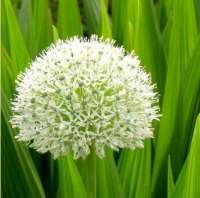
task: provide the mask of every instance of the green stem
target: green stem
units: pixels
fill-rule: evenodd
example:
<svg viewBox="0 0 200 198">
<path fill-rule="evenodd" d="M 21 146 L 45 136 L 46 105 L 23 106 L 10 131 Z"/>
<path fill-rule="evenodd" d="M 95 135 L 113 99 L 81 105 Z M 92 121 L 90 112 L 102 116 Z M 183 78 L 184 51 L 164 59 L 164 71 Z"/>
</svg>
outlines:
<svg viewBox="0 0 200 198">
<path fill-rule="evenodd" d="M 86 178 L 87 182 L 86 180 L 86 187 L 88 196 L 86 197 L 91 198 L 96 198 L 96 155 L 94 146 L 92 146 L 91 149 L 91 151 L 86 160 L 86 173 L 87 177 Z"/>
</svg>

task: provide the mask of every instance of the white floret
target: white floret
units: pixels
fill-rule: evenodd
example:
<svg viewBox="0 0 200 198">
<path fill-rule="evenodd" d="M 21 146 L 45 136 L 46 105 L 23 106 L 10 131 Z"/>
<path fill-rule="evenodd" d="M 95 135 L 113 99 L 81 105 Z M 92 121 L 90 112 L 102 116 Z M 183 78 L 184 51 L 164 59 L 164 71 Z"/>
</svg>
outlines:
<svg viewBox="0 0 200 198">
<path fill-rule="evenodd" d="M 95 145 L 97 155 L 102 158 L 104 155 L 104 147 L 107 146 L 115 150 L 122 148 L 131 148 L 142 147 L 144 139 L 153 137 L 152 125 L 152 121 L 159 118 L 158 98 L 157 94 L 154 90 L 149 74 L 145 73 L 137 57 L 133 53 L 127 54 L 123 48 L 115 47 L 113 40 L 104 40 L 93 36 L 90 40 L 74 37 L 70 40 L 62 41 L 58 41 L 55 45 L 53 44 L 31 63 L 29 68 L 22 74 L 18 76 L 16 88 L 17 93 L 15 98 L 12 103 L 12 107 L 13 115 L 11 119 L 12 126 L 19 128 L 18 140 L 28 142 L 30 146 L 35 149 L 40 153 L 51 152 L 55 158 L 71 150 L 73 151 L 75 159 L 82 157 L 85 158 L 90 152 L 91 145 Z"/>
</svg>

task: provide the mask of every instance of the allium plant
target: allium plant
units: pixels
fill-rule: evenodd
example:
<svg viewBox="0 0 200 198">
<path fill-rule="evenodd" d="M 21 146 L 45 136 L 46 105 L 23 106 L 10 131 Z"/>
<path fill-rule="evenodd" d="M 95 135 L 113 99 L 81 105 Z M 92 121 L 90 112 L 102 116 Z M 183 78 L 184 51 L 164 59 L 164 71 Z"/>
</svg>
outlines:
<svg viewBox="0 0 200 198">
<path fill-rule="evenodd" d="M 152 126 L 152 121 L 159 118 L 158 97 L 150 77 L 144 70 L 140 63 L 137 56 L 133 53 L 128 53 L 121 47 L 115 47 L 114 41 L 108 39 L 104 40 L 93 36 L 89 39 L 85 39 L 74 37 L 68 40 L 64 41 L 59 40 L 56 44 L 53 44 L 39 55 L 30 65 L 27 70 L 18 76 L 16 89 L 17 93 L 15 98 L 12 103 L 12 107 L 13 115 L 11 119 L 12 126 L 19 128 L 19 134 L 16 136 L 17 140 L 26 142 L 31 147 L 41 153 L 51 152 L 55 158 L 72 150 L 75 159 L 89 155 L 93 146 L 96 153 L 100 158 L 104 158 L 104 147 L 106 146 L 116 150 L 120 148 L 130 148 L 143 147 L 143 143 L 144 139 L 153 137 Z"/>
</svg>

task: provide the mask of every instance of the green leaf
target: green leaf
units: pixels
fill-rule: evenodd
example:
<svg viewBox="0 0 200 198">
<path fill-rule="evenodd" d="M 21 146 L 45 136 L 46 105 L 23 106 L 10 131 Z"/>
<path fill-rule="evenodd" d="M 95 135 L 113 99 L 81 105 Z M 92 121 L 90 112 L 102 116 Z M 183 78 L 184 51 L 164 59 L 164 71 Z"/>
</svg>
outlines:
<svg viewBox="0 0 200 198">
<path fill-rule="evenodd" d="M 134 50 L 141 60 L 143 65 L 144 65 L 148 72 L 150 72 L 154 82 L 156 82 L 158 86 L 161 97 L 164 90 L 166 65 L 165 60 L 164 53 L 161 41 L 161 36 L 159 31 L 157 22 L 154 15 L 154 8 L 152 4 L 151 0 L 135 0 L 137 1 L 128 0 L 124 2 L 119 0 L 117 0 L 112 2 L 112 10 L 113 32 L 113 36 L 119 43 L 124 45 L 129 50 Z"/>
<path fill-rule="evenodd" d="M 59 181 L 58 191 L 57 196 L 59 198 L 64 198 L 68 197 L 73 198 L 87 198 L 85 188 L 82 181 L 75 163 L 70 153 L 69 153 L 65 156 L 59 157 L 58 162 Z"/>
<path fill-rule="evenodd" d="M 99 198 L 116 198 L 116 197 L 120 198 L 124 198 L 123 192 L 120 179 L 119 176 L 116 165 L 113 155 L 113 153 L 110 149 L 106 148 L 105 151 L 105 156 L 102 160 L 98 158 L 100 157 L 96 156 L 96 197 Z M 87 176 L 86 172 L 87 168 L 86 166 L 87 166 L 86 162 L 87 158 L 84 160 L 78 160 L 77 163 L 79 170 L 85 184 L 86 184 Z"/>
<path fill-rule="evenodd" d="M 176 150 L 177 145 L 177 138 L 174 139 L 173 137 L 177 132 L 177 122 L 179 118 L 177 117 L 178 113 L 184 106 L 179 106 L 179 102 L 182 95 L 182 85 L 184 73 L 188 67 L 188 62 L 197 40 L 197 30 L 195 25 L 194 10 L 191 13 L 192 9 L 193 1 L 187 0 L 183 4 L 181 0 L 173 1 L 173 21 L 170 39 L 169 44 L 168 61 L 167 75 L 163 100 L 162 112 L 162 116 L 160 122 L 160 126 L 156 141 L 156 147 L 154 165 L 153 171 L 152 190 L 156 194 L 162 195 L 162 190 L 166 182 L 165 176 L 167 171 L 166 165 L 168 156 L 170 151 Z M 174 159 L 176 158 L 172 153 L 171 157 L 172 167 L 175 175 L 175 179 L 179 171 L 181 166 L 181 160 L 177 163 Z M 173 140 L 174 142 L 173 146 L 171 145 Z"/>
<path fill-rule="evenodd" d="M 97 32 L 97 31 L 101 16 L 101 4 L 100 0 L 84 0 L 83 7 L 83 21 L 86 26 L 86 32 L 90 34 L 98 33 Z"/>
<path fill-rule="evenodd" d="M 124 35 L 124 39 L 123 43 L 125 48 L 129 51 L 132 51 L 134 47 L 134 34 L 133 25 L 131 21 L 128 21 L 126 28 L 125 34 Z"/>
<path fill-rule="evenodd" d="M 5 1 L 1 1 L 1 44 L 3 44 L 6 50 L 9 51 L 10 51 L 9 42 L 9 37 L 7 24 L 6 13 L 4 2 Z"/>
<path fill-rule="evenodd" d="M 98 29 L 98 34 L 99 36 L 103 35 L 106 38 L 111 38 L 112 36 L 110 25 L 110 20 L 108 15 L 107 12 L 104 0 L 101 0 L 101 17 Z"/>
<path fill-rule="evenodd" d="M 56 27 L 54 25 L 52 26 L 53 32 L 53 40 L 55 44 L 56 42 L 59 38 L 59 35 Z"/>
<path fill-rule="evenodd" d="M 117 40 L 120 45 L 121 43 L 122 45 L 123 41 L 124 30 L 128 21 L 129 20 L 128 15 L 129 14 L 128 9 L 130 6 L 131 0 L 124 1 L 118 0 L 114 0 L 116 1 L 112 1 L 112 26 L 113 38 Z"/>
<path fill-rule="evenodd" d="M 132 194 L 135 193 L 136 180 L 134 180 L 135 176 L 136 178 L 138 175 L 138 171 L 134 172 L 136 166 L 137 168 L 140 161 L 139 160 L 139 159 L 137 160 L 138 153 L 139 151 L 133 151 L 126 149 L 125 149 L 121 152 L 118 164 L 118 170 L 120 178 L 122 185 L 123 190 L 126 196 L 127 197 L 130 191 L 131 190 L 132 192 Z M 131 188 L 130 190 L 130 183 L 131 184 Z M 129 179 L 132 178 L 133 178 L 133 179 Z M 132 153 L 134 152 L 134 154 Z M 130 174 L 131 172 L 131 176 Z"/>
<path fill-rule="evenodd" d="M 17 70 L 16 65 L 13 64 L 11 60 L 4 47 L 2 45 L 1 52 L 1 64 L 2 68 L 1 77 L 1 87 L 3 91 L 6 95 L 8 99 L 11 99 L 12 97 L 13 92 L 14 88 L 14 81 L 18 71 Z"/>
<path fill-rule="evenodd" d="M 2 8 L 1 8 L 3 12 L 3 23 L 1 24 L 5 25 L 1 28 L 4 29 L 5 27 L 5 32 L 2 33 L 6 34 L 7 32 L 8 36 L 4 37 L 4 34 L 2 37 L 2 42 L 10 56 L 17 68 L 16 68 L 18 72 L 24 69 L 24 68 L 30 59 L 23 37 L 20 31 L 16 17 L 14 11 L 10 2 L 10 0 L 3 0 L 2 3 Z"/>
<path fill-rule="evenodd" d="M 171 198 L 174 192 L 175 186 L 173 178 L 172 167 L 171 169 L 171 164 L 170 155 L 168 158 L 168 179 L 167 177 L 168 181 L 168 185 L 167 188 L 168 186 L 168 190 L 167 193 L 168 191 L 167 196 L 169 198 Z"/>
<path fill-rule="evenodd" d="M 196 48 L 194 49 L 193 53 L 188 62 L 188 65 L 185 73 L 183 77 L 183 80 L 181 90 L 181 94 L 179 100 L 179 104 L 178 119 L 176 122 L 177 127 L 177 132 L 174 134 L 172 148 L 174 147 L 177 148 L 171 151 L 173 159 L 175 170 L 175 172 L 177 176 L 179 172 L 186 157 L 192 134 L 191 133 L 191 129 L 193 129 L 193 124 L 194 126 L 195 119 L 199 111 L 198 110 L 199 101 L 200 95 L 200 64 L 199 60 L 200 54 L 200 37 L 199 40 L 196 44 Z M 179 140 L 179 144 L 176 143 L 177 138 Z"/>
<path fill-rule="evenodd" d="M 160 8 L 159 12 L 160 10 L 159 16 L 160 28 L 162 32 L 163 32 L 163 31 L 166 27 L 167 24 L 171 17 L 173 8 L 173 1 L 171 0 L 162 0 L 160 1 L 159 10 Z"/>
<path fill-rule="evenodd" d="M 97 186 L 97 190 L 96 195 L 97 193 L 97 198 L 111 198 L 109 197 L 113 195 L 109 195 L 109 184 L 107 180 L 106 167 L 105 160 L 102 160 L 97 157 L 96 159 L 96 163 L 97 167 L 96 166 L 97 172 L 97 176 L 96 174 L 97 180 L 96 184 Z"/>
<path fill-rule="evenodd" d="M 151 0 L 138 0 L 136 1 L 132 1 L 132 3 L 129 7 L 129 12 L 128 10 L 130 21 L 132 22 L 134 38 L 134 50 L 141 60 L 143 65 L 144 65 L 148 72 L 150 72 L 153 80 L 157 85 L 162 100 L 162 97 L 164 90 L 166 71 L 166 63 L 162 44 L 161 40 L 161 36 L 159 31 L 157 22 L 155 18 L 154 11 L 155 11 Z M 133 6 L 134 12 L 130 11 Z"/>
<path fill-rule="evenodd" d="M 49 45 L 52 41 L 52 30 L 51 28 L 52 24 L 50 11 L 48 7 L 48 0 L 42 0 L 44 1 L 37 0 L 33 1 L 29 0 L 22 0 L 22 4 L 20 9 L 19 12 L 19 21 L 21 28 L 23 34 L 25 39 L 30 53 L 32 57 L 35 57 L 41 50 Z"/>
<path fill-rule="evenodd" d="M 106 156 L 104 160 L 105 165 L 106 175 L 108 186 L 109 194 L 109 198 L 116 198 L 116 197 L 120 198 L 124 198 L 123 190 L 121 184 L 120 177 L 119 179 L 119 174 L 117 170 L 116 163 L 113 156 L 113 152 L 109 149 L 107 149 L 106 154 Z"/>
<path fill-rule="evenodd" d="M 130 150 L 123 151 L 120 157 L 119 168 L 120 177 L 122 182 L 122 184 L 126 197 L 144 198 L 148 198 L 150 194 L 151 188 L 150 190 L 151 184 L 151 141 L 147 140 L 145 144 L 144 149 L 140 149 L 132 151 Z"/>
<path fill-rule="evenodd" d="M 200 168 L 199 170 L 200 164 L 200 157 L 199 153 L 200 147 L 199 141 L 200 143 L 200 115 L 198 115 L 194 131 L 190 149 L 189 153 L 185 162 L 184 167 L 183 167 L 177 182 L 173 198 L 198 198 L 200 195 L 200 191 L 199 187 L 200 179 L 199 174 L 200 176 Z"/>
<path fill-rule="evenodd" d="M 29 153 L 27 149 L 21 143 L 17 143 L 13 136 L 14 136 L 15 132 L 11 127 L 9 123 L 10 114 L 10 110 L 8 104 L 8 99 L 2 91 L 1 95 L 3 104 L 2 109 L 2 139 L 4 140 L 2 143 L 2 156 L 3 160 L 2 169 L 2 181 L 3 191 L 6 197 L 14 198 L 16 197 L 27 198 L 25 197 L 35 198 L 35 195 L 40 198 L 44 198 L 45 196 L 41 182 L 33 162 Z"/>
<path fill-rule="evenodd" d="M 14 85 L 14 81 L 19 71 L 23 67 L 18 63 L 25 63 L 28 57 L 26 56 L 17 57 L 17 61 L 14 56 L 15 55 L 20 55 L 18 50 L 21 49 L 21 53 L 27 53 L 27 52 L 17 25 L 17 23 L 13 23 L 13 25 L 16 25 L 16 35 L 11 34 L 12 39 L 16 38 L 18 40 L 13 43 L 19 46 L 19 49 L 11 45 L 11 55 L 13 55 L 13 60 L 12 61 L 4 47 L 2 47 L 1 52 L 2 67 L 3 69 L 1 74 L 2 80 L 2 87 L 1 94 L 2 104 L 1 108 L 2 118 L 2 154 L 3 162 L 2 167 L 3 177 L 3 192 L 6 197 L 21 197 L 23 198 L 30 197 L 34 198 L 36 193 L 39 198 L 45 197 L 44 191 L 39 177 L 36 169 L 29 152 L 28 151 L 23 144 L 17 142 L 14 138 L 16 131 L 12 129 L 9 122 L 10 116 L 10 100 L 13 95 Z M 13 14 L 11 6 L 7 0 L 7 13 Z M 19 68 L 18 69 L 17 64 L 19 64 Z M 16 22 L 15 20 L 12 22 Z"/>
<path fill-rule="evenodd" d="M 62 39 L 75 35 L 82 35 L 82 27 L 80 19 L 79 9 L 78 5 L 77 0 L 59 0 L 58 17 L 57 25 L 59 34 Z"/>
<path fill-rule="evenodd" d="M 32 57 L 35 57 L 41 50 L 50 45 L 50 44 L 53 40 L 52 24 L 51 17 L 49 10 L 48 4 L 48 0 L 34 0 L 32 6 L 33 13 L 32 20 L 31 38 L 30 40 L 29 49 L 31 52 Z"/>
<path fill-rule="evenodd" d="M 172 14 L 171 17 L 170 16 L 165 27 L 162 34 L 163 45 L 165 53 L 166 59 L 168 58 L 168 54 L 170 51 L 170 47 L 169 49 L 170 45 L 169 47 L 170 41 L 170 39 L 172 28 L 173 23 Z"/>
<path fill-rule="evenodd" d="M 198 30 L 200 33 L 200 0 L 195 0 L 195 3 L 196 15 L 198 26 Z"/>
<path fill-rule="evenodd" d="M 29 50 L 31 53 L 30 47 L 31 49 L 30 43 L 32 31 L 32 24 L 33 16 L 32 5 L 32 1 L 30 0 L 22 0 L 21 5 L 21 7 L 18 14 L 18 19 L 22 34 L 23 34 L 24 39 L 26 42 L 26 47 L 27 45 Z"/>
</svg>

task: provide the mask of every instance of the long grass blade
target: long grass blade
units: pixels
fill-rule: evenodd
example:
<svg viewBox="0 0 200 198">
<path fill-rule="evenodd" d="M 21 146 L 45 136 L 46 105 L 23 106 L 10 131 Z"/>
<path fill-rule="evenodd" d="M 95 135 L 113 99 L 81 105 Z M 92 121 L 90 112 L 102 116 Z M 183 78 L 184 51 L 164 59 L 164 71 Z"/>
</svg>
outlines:
<svg viewBox="0 0 200 198">
<path fill-rule="evenodd" d="M 30 154 L 24 145 L 17 143 L 13 136 L 17 133 L 11 127 L 9 122 L 10 116 L 9 100 L 12 94 L 13 85 L 14 85 L 13 81 L 14 77 L 10 69 L 13 68 L 12 63 L 9 57 L 3 49 L 3 53 L 1 53 L 2 65 L 4 69 L 3 75 L 6 76 L 6 81 L 3 82 L 2 87 L 1 93 L 2 105 L 1 109 L 2 115 L 2 133 L 3 143 L 2 152 L 3 162 L 2 166 L 3 178 L 3 191 L 7 197 L 15 198 L 16 197 L 30 197 L 34 198 L 36 193 L 39 198 L 45 197 L 44 191 L 39 177 L 31 157 Z"/>
<path fill-rule="evenodd" d="M 182 85 L 184 73 L 188 65 L 189 58 L 194 48 L 196 42 L 197 36 L 197 29 L 195 25 L 195 20 L 194 13 L 188 11 L 193 8 L 193 1 L 186 1 L 183 3 L 179 0 L 173 2 L 173 21 L 170 39 L 169 43 L 168 62 L 167 74 L 164 97 L 162 110 L 162 114 L 159 131 L 157 136 L 155 157 L 153 173 L 152 190 L 156 193 L 161 194 L 166 182 L 164 178 L 166 178 L 167 167 L 166 167 L 168 155 L 170 151 L 175 150 L 177 143 L 169 149 L 172 143 L 173 137 L 177 132 L 177 125 L 178 113 L 182 106 L 179 106 L 179 102 L 181 95 L 182 91 Z M 174 158 L 172 154 L 171 158 L 173 171 L 175 174 L 175 179 L 180 169 L 180 164 L 175 164 Z"/>
<path fill-rule="evenodd" d="M 86 27 L 86 33 L 89 34 L 93 34 L 97 33 L 98 29 L 98 26 L 100 22 L 101 10 L 101 1 L 99 0 L 84 0 L 83 3 L 83 21 Z"/>
<path fill-rule="evenodd" d="M 27 50 L 26 46 L 17 21 L 16 16 L 12 7 L 10 0 L 3 0 L 2 2 L 2 6 L 1 8 L 4 14 L 3 18 L 2 16 L 4 22 L 3 23 L 4 26 L 2 28 L 4 29 L 5 27 L 5 32 L 2 33 L 8 34 L 8 38 L 7 36 L 3 34 L 2 38 L 2 42 L 3 44 L 10 56 L 16 66 L 18 71 L 22 71 L 30 59 L 29 54 Z"/>
<path fill-rule="evenodd" d="M 179 99 L 179 104 L 178 119 L 176 123 L 177 127 L 176 128 L 177 130 L 173 137 L 172 148 L 176 148 L 171 150 L 171 155 L 173 158 L 175 174 L 176 177 L 182 166 L 188 151 L 188 149 L 192 135 L 191 131 L 193 128 L 197 114 L 199 113 L 198 109 L 200 104 L 199 105 L 200 91 L 200 64 L 199 60 L 200 54 L 200 39 L 199 39 L 194 50 L 192 55 L 188 62 L 188 66 L 184 76 L 183 77 L 181 97 Z M 179 140 L 179 144 L 178 145 L 176 141 L 177 139 Z"/>
<path fill-rule="evenodd" d="M 121 177 L 123 189 L 126 196 L 127 197 L 144 198 L 148 198 L 150 194 L 151 180 L 151 142 L 149 139 L 145 144 L 144 150 L 126 151 L 120 156 L 124 158 L 124 159 L 120 158 L 119 167 L 120 179 Z"/>
<path fill-rule="evenodd" d="M 174 192 L 175 188 L 175 186 L 173 176 L 170 157 L 169 155 L 168 162 L 168 174 L 167 181 L 168 179 L 167 184 L 168 184 L 167 187 L 167 197 L 170 198 L 171 198 Z"/>
<path fill-rule="evenodd" d="M 110 24 L 110 19 L 108 14 L 107 13 L 106 5 L 105 4 L 104 0 L 101 0 L 101 17 L 100 22 L 98 27 L 98 31 L 97 32 L 100 37 L 102 35 L 106 38 L 111 38 L 112 36 L 112 34 Z"/>
<path fill-rule="evenodd" d="M 190 149 L 189 154 L 187 158 L 183 168 L 178 179 L 173 197 L 174 198 L 192 198 L 190 197 L 198 198 L 200 195 L 200 191 L 199 187 L 200 179 L 199 174 L 200 176 L 200 168 L 199 170 L 200 164 L 200 157 L 199 153 L 200 147 L 199 141 L 200 143 L 200 115 L 198 115 L 193 135 Z"/>
<path fill-rule="evenodd" d="M 35 57 L 41 50 L 45 48 L 51 43 L 53 39 L 52 26 L 51 16 L 49 11 L 48 0 L 34 0 L 33 3 L 32 10 L 33 8 L 32 26 L 31 33 L 30 47 L 32 57 Z"/>
<path fill-rule="evenodd" d="M 79 9 L 78 5 L 77 0 L 59 0 L 58 14 L 58 18 L 57 25 L 60 38 L 64 39 L 70 36 L 77 35 L 82 35 L 82 27 L 80 19 Z"/>
<path fill-rule="evenodd" d="M 60 157 L 58 160 L 58 165 L 59 179 L 59 183 L 57 195 L 58 198 L 63 198 L 67 197 L 74 198 L 87 198 L 85 188 L 83 184 L 82 180 L 75 163 L 70 153 L 66 156 Z"/>
</svg>

